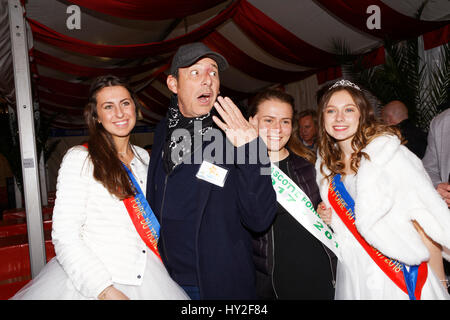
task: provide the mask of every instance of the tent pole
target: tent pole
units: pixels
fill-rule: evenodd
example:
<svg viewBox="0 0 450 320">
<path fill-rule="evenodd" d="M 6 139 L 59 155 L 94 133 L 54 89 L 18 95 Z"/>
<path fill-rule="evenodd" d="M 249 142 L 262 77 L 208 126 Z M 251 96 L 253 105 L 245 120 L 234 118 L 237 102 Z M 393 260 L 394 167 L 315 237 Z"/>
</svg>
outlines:
<svg viewBox="0 0 450 320">
<path fill-rule="evenodd" d="M 42 208 L 40 196 L 39 180 L 35 138 L 33 106 L 32 100 L 30 74 L 28 54 L 27 36 L 22 7 L 19 0 L 8 0 L 11 42 L 14 71 L 16 102 L 17 117 L 19 132 L 23 179 L 23 184 L 27 225 L 31 272 L 33 279 L 45 265 L 46 260 L 45 251 L 45 245 L 42 218 Z"/>
</svg>

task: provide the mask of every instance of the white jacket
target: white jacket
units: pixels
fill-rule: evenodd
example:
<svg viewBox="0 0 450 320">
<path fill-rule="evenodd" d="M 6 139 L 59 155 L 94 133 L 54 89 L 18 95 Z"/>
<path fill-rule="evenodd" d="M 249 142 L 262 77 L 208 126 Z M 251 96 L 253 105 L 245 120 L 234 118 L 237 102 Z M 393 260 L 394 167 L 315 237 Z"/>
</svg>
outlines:
<svg viewBox="0 0 450 320">
<path fill-rule="evenodd" d="M 448 249 L 450 245 L 450 212 L 445 203 L 435 189 L 419 158 L 402 145 L 397 137 L 385 135 L 376 138 L 362 150 L 370 156 L 370 161 L 362 157 L 356 178 L 356 193 L 355 206 L 356 226 L 359 232 L 367 242 L 387 256 L 398 260 L 409 265 L 416 265 L 429 259 L 429 253 L 420 236 L 411 222 L 413 220 L 417 221 L 424 230 L 426 234 L 436 242 L 444 246 L 447 253 L 443 252 L 444 257 L 449 261 Z M 322 199 L 330 208 L 328 198 L 328 184 L 320 171 L 320 164 L 322 160 L 319 155 L 316 163 L 317 179 Z M 339 218 L 332 209 L 332 222 Z M 329 173 L 328 168 L 324 167 L 325 172 Z"/>
<path fill-rule="evenodd" d="M 108 286 L 114 282 L 131 285 L 140 285 L 142 280 L 148 253 L 152 254 L 139 236 L 122 201 L 111 195 L 102 184 L 93 179 L 93 164 L 88 158 L 88 153 L 86 148 L 82 146 L 76 146 L 68 150 L 64 157 L 58 174 L 56 198 L 53 214 L 53 223 L 52 238 L 56 254 L 56 258 L 68 275 L 76 289 L 86 297 L 95 298 Z M 135 157 L 131 163 L 132 170 L 144 194 L 146 190 L 146 184 L 149 155 L 144 149 L 134 146 L 134 148 L 144 163 Z"/>
</svg>

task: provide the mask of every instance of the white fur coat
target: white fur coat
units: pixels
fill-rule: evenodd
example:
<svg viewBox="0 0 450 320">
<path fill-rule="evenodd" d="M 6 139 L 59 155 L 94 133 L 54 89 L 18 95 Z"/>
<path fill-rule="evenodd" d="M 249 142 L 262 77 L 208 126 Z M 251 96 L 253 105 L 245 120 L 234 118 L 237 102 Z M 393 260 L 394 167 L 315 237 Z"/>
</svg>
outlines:
<svg viewBox="0 0 450 320">
<path fill-rule="evenodd" d="M 356 227 L 367 242 L 387 256 L 398 260 L 409 265 L 416 265 L 429 259 L 429 253 L 420 236 L 411 222 L 413 220 L 417 221 L 429 237 L 444 247 L 443 256 L 450 262 L 450 210 L 435 189 L 419 158 L 402 145 L 397 137 L 385 135 L 375 138 L 364 150 L 370 157 L 370 161 L 362 157 L 356 178 L 356 196 L 355 203 Z M 319 155 L 316 163 L 317 179 L 322 199 L 330 208 L 328 198 L 328 184 L 320 171 L 320 164 L 322 160 Z M 332 222 L 339 218 L 332 209 Z M 328 168 L 324 167 L 324 172 L 329 173 Z"/>
</svg>

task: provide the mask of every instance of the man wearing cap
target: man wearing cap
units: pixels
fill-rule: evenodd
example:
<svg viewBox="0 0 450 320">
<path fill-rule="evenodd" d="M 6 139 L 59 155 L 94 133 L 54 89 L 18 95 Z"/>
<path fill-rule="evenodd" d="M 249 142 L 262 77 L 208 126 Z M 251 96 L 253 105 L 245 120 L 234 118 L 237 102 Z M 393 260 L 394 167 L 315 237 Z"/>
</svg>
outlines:
<svg viewBox="0 0 450 320">
<path fill-rule="evenodd" d="M 270 164 L 265 143 L 258 137 L 257 130 L 246 120 L 230 98 L 218 97 L 220 84 L 219 73 L 227 68 L 228 64 L 224 57 L 199 42 L 180 46 L 173 59 L 166 85 L 173 93 L 167 115 L 156 128 L 147 184 L 147 198 L 160 223 L 161 230 L 158 247 L 162 260 L 173 279 L 184 288 L 192 299 L 256 299 L 255 277 L 250 230 L 258 232 L 266 230 L 271 224 L 276 212 L 276 196 L 270 179 Z M 261 155 L 255 158 L 255 152 Z"/>
</svg>

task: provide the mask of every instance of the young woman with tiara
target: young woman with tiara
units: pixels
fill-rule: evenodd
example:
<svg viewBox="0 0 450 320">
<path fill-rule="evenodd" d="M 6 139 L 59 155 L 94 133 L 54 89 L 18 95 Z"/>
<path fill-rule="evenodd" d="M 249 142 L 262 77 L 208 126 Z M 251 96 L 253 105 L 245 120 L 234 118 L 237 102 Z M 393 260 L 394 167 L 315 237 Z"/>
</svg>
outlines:
<svg viewBox="0 0 450 320">
<path fill-rule="evenodd" d="M 397 129 L 380 124 L 376 119 L 372 107 L 359 87 L 348 80 L 340 80 L 330 87 L 321 97 L 319 105 L 319 137 L 318 158 L 316 162 L 317 180 L 323 202 L 319 206 L 318 211 L 324 221 L 331 225 L 340 247 L 340 257 L 337 270 L 336 299 L 449 299 L 443 266 L 442 257 L 449 258 L 450 236 L 450 215 L 447 207 L 434 188 L 420 160 L 401 143 L 401 136 Z"/>
<path fill-rule="evenodd" d="M 53 216 L 52 238 L 56 255 L 42 270 L 39 275 L 17 293 L 12 299 L 68 299 L 72 300 L 85 299 L 123 300 L 128 299 L 188 299 L 187 295 L 170 277 L 161 261 L 157 248 L 159 225 L 145 197 L 146 180 L 149 157 L 147 151 L 130 143 L 130 134 L 136 123 L 138 107 L 137 101 L 132 91 L 125 82 L 114 76 L 103 76 L 94 80 L 91 86 L 89 100 L 84 112 L 89 131 L 88 143 L 70 148 L 64 156 L 58 175 L 56 198 Z"/>
</svg>

